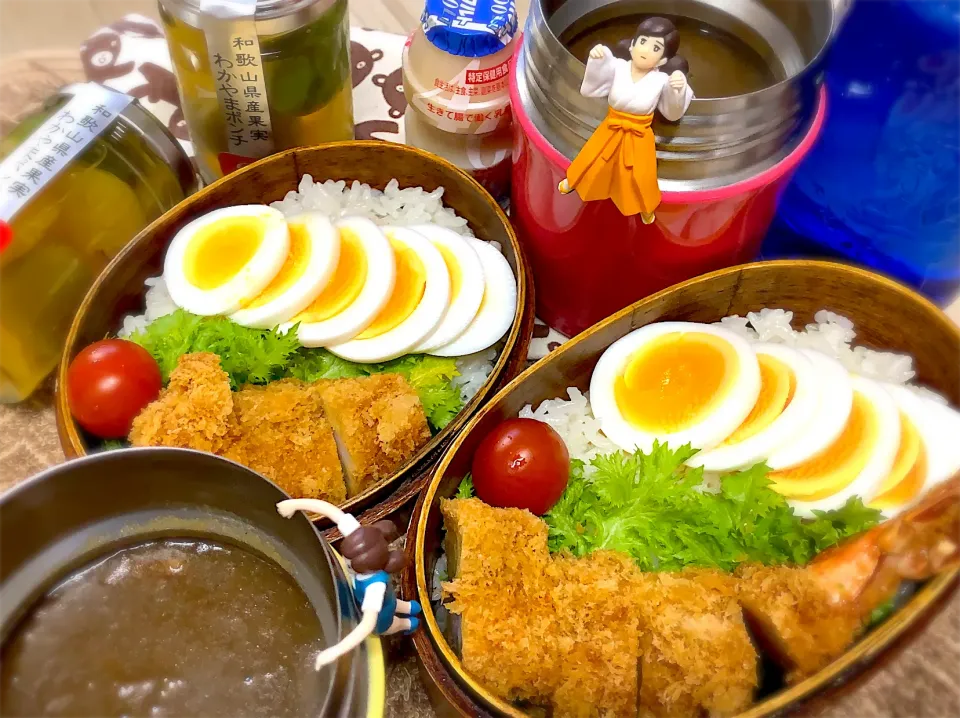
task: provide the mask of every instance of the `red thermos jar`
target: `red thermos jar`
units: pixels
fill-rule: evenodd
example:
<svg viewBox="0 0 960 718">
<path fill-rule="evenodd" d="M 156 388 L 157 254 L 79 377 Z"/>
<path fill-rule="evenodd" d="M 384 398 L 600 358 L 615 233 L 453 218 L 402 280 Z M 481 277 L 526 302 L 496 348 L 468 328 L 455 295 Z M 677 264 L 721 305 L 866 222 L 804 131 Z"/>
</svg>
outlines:
<svg viewBox="0 0 960 718">
<path fill-rule="evenodd" d="M 532 0 L 526 31 L 513 57 L 510 88 L 514 122 L 511 210 L 514 225 L 534 271 L 538 317 L 570 336 L 645 296 L 692 276 L 754 259 L 772 221 L 781 192 L 818 137 L 827 111 L 818 64 L 839 23 L 832 0 L 760 0 L 745 4 L 719 4 L 714 0 L 675 0 L 669 14 L 681 35 L 680 52 L 688 55 L 688 80 L 697 95 L 680 122 L 654 121 L 662 202 L 653 224 L 643 224 L 640 215 L 624 216 L 610 200 L 583 202 L 576 193 L 561 195 L 557 188 L 573 158 L 607 112 L 607 101 L 580 96 L 586 53 L 599 42 L 623 51 L 640 21 L 657 11 L 638 14 L 636 3 Z"/>
</svg>

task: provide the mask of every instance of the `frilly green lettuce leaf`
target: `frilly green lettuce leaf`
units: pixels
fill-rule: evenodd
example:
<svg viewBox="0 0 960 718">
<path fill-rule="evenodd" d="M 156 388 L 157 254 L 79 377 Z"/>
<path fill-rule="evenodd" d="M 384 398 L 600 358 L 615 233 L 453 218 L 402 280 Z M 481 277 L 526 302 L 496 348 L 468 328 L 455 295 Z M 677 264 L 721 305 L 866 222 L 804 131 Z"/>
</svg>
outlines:
<svg viewBox="0 0 960 718">
<path fill-rule="evenodd" d="M 688 566 L 704 566 L 730 570 L 747 561 L 769 564 L 804 564 L 822 550 L 877 524 L 881 515 L 854 498 L 837 511 L 819 513 L 813 521 L 805 521 L 796 516 L 783 497 L 771 489 L 767 467 L 762 464 L 721 477 L 718 492 L 703 488 L 703 470 L 687 468 L 683 463 L 697 452 L 688 445 L 674 450 L 656 443 L 649 454 L 617 452 L 594 457 L 587 472 L 582 461 L 572 461 L 570 480 L 559 502 L 544 516 L 549 528 L 549 549 L 582 556 L 599 549 L 612 549 L 630 555 L 643 570 L 675 570 Z"/>
</svg>

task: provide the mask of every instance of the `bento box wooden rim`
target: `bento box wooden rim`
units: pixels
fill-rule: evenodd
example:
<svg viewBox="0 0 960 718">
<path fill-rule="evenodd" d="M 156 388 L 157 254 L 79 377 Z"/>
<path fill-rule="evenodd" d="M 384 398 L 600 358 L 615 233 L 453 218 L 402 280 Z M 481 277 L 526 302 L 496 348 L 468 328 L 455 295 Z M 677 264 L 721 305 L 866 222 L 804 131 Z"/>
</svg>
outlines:
<svg viewBox="0 0 960 718">
<path fill-rule="evenodd" d="M 190 207 L 225 184 L 242 182 L 245 177 L 268 165 L 291 162 L 297 177 L 304 176 L 297 158 L 311 153 L 341 148 L 366 148 L 409 155 L 411 159 L 444 166 L 474 191 L 500 221 L 517 260 L 517 305 L 511 327 L 489 377 L 454 419 L 434 437 L 399 471 L 343 504 L 341 508 L 348 511 L 367 505 L 360 518 L 365 523 L 374 522 L 388 515 L 419 493 L 445 447 L 462 429 L 469 417 L 481 407 L 504 379 L 524 365 L 534 322 L 534 297 L 531 271 L 511 222 L 494 198 L 471 176 L 444 158 L 411 146 L 378 140 L 350 140 L 289 149 L 262 159 L 221 178 L 186 198 L 152 222 L 127 244 L 99 275 L 85 295 L 71 323 L 57 372 L 55 408 L 58 437 L 66 458 L 70 459 L 87 455 L 78 426 L 71 414 L 65 387 L 69 362 L 81 348 L 76 346 L 81 322 L 91 310 L 94 296 L 106 280 L 134 249 L 149 241 L 158 226 L 190 217 Z M 382 492 L 392 484 L 396 488 L 379 501 L 369 504 L 369 497 Z M 340 539 L 339 532 L 334 528 L 323 533 L 330 542 Z M 399 481 L 406 474 L 407 481 Z"/>
<path fill-rule="evenodd" d="M 942 604 L 948 594 L 958 588 L 960 568 L 956 568 L 931 580 L 903 607 L 827 666 L 808 678 L 777 693 L 738 714 L 737 718 L 765 718 L 785 712 L 828 688 L 838 686 L 866 667 L 923 618 L 931 607 Z M 453 458 L 465 440 L 492 407 L 512 392 L 538 370 L 539 362 L 518 375 L 487 401 L 447 447 L 416 507 L 408 536 L 415 530 L 414 552 L 412 557 L 415 582 L 412 582 L 423 608 L 424 633 L 415 636 L 415 645 L 427 640 L 457 684 L 470 688 L 470 700 L 511 718 L 529 718 L 527 714 L 492 694 L 469 674 L 442 634 L 432 608 L 425 567 L 426 517 L 436 498 L 437 489 Z M 541 361 L 549 362 L 572 350 L 598 332 L 632 314 L 641 307 L 655 302 L 679 289 L 733 275 L 738 286 L 744 274 L 776 267 L 801 269 L 814 272 L 819 269 L 841 270 L 893 290 L 907 300 L 921 305 L 960 341 L 960 329 L 933 303 L 907 287 L 889 278 L 855 266 L 832 261 L 787 259 L 756 262 L 722 269 L 679 283 L 647 297 L 597 323 L 561 346 Z M 431 666 L 424 660 L 424 667 L 431 673 Z M 445 693 L 444 686 L 438 684 L 438 688 Z"/>
</svg>

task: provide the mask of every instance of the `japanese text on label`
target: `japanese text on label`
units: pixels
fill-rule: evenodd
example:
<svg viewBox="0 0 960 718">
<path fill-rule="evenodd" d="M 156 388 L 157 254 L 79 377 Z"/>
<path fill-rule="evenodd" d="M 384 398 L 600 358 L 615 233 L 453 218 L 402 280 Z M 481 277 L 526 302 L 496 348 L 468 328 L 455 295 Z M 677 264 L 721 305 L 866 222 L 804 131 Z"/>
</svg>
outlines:
<svg viewBox="0 0 960 718">
<path fill-rule="evenodd" d="M 226 129 L 227 147 L 230 153 L 255 159 L 270 154 L 274 147 L 262 58 L 254 20 L 256 0 L 204 0 L 201 7 L 210 14 L 204 25 L 211 69 Z"/>
<path fill-rule="evenodd" d="M 77 156 L 114 121 L 115 117 L 131 102 L 133 98 L 90 82 L 81 87 L 75 96 L 39 127 L 0 164 L 0 176 L 2 180 L 2 198 L 0 202 L 0 218 L 7 222 L 38 193 L 42 188 Z"/>
</svg>

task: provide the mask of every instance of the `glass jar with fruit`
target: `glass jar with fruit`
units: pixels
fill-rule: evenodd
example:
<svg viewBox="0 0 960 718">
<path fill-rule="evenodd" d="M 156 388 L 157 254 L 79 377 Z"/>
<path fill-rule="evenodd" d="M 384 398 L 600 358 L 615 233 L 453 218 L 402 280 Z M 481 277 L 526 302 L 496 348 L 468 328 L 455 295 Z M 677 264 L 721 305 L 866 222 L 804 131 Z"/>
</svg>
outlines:
<svg viewBox="0 0 960 718">
<path fill-rule="evenodd" d="M 93 83 L 68 87 L 49 99 L 43 108 L 25 118 L 8 136 L 0 140 L 0 175 L 4 176 L 0 207 L 0 402 L 15 402 L 27 397 L 56 365 L 72 318 L 87 290 L 104 267 L 144 227 L 196 189 L 196 176 L 187 156 L 165 127 L 131 98 Z"/>
<path fill-rule="evenodd" d="M 195 146 L 199 169 L 206 182 L 214 180 L 254 160 L 283 149 L 353 138 L 352 87 L 349 54 L 349 22 L 346 0 L 236 0 L 228 11 L 214 0 L 160 0 L 160 10 L 183 105 L 184 115 Z"/>
</svg>

